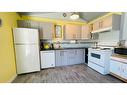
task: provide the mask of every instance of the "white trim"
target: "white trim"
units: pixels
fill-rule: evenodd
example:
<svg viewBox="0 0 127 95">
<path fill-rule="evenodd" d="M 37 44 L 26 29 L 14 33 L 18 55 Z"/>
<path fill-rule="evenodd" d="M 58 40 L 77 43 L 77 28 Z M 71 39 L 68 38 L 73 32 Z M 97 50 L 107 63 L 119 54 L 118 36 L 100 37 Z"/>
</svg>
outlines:
<svg viewBox="0 0 127 95">
<path fill-rule="evenodd" d="M 13 82 L 13 80 L 18 76 L 16 75 L 18 74 L 14 75 L 11 79 L 6 82 L 9 83 Z"/>
<path fill-rule="evenodd" d="M 107 27 L 109 28 L 105 28 L 93 31 L 90 33 L 98 33 L 110 30 L 112 30 L 112 27 Z"/>
</svg>

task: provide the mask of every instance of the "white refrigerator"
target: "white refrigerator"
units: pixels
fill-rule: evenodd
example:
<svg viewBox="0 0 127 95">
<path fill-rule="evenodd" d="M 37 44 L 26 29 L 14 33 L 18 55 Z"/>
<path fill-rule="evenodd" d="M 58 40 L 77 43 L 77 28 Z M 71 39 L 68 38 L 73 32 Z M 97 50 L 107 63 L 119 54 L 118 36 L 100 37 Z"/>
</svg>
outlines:
<svg viewBox="0 0 127 95">
<path fill-rule="evenodd" d="M 17 70 L 17 74 L 29 73 L 31 72 L 40 71 L 40 63 L 39 48 L 39 37 L 38 33 L 39 34 L 37 29 L 21 28 L 16 28 L 13 30 L 14 42 L 15 48 L 16 62 Z"/>
</svg>

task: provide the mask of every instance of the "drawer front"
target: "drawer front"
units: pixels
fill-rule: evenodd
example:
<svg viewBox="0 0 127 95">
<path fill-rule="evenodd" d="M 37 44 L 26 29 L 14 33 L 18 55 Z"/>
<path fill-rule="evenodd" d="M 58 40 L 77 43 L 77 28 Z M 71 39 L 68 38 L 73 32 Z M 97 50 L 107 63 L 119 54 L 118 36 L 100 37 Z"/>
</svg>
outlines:
<svg viewBox="0 0 127 95">
<path fill-rule="evenodd" d="M 111 60 L 110 61 L 110 72 L 120 76 L 122 75 L 120 75 L 121 71 L 121 63 L 117 61 Z"/>
<path fill-rule="evenodd" d="M 97 65 L 96 64 L 89 61 L 88 62 L 88 66 L 100 73 L 104 75 L 108 73 L 107 72 L 106 73 L 104 68 Z"/>
<path fill-rule="evenodd" d="M 104 55 L 98 52 L 89 52 L 88 56 L 88 60 L 92 62 L 96 63 L 101 66 L 104 67 L 104 62 L 105 64 L 104 59 Z"/>
</svg>

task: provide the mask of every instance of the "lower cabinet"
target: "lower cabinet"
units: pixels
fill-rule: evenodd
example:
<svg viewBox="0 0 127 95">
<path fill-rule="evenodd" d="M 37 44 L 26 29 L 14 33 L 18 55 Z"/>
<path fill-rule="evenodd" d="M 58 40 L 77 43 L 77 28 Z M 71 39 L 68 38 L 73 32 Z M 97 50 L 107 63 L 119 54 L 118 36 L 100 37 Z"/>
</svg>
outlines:
<svg viewBox="0 0 127 95">
<path fill-rule="evenodd" d="M 76 62 L 79 63 L 85 63 L 85 59 L 84 54 L 84 52 L 85 54 L 84 49 L 77 49 L 76 52 L 77 50 L 77 54 L 75 54 L 76 58 Z"/>
<path fill-rule="evenodd" d="M 111 74 L 115 74 L 116 75 L 121 79 L 127 82 L 127 63 L 123 63 L 115 60 L 111 60 L 110 63 L 110 70 Z"/>
<path fill-rule="evenodd" d="M 122 77 L 127 80 L 127 64 L 122 64 L 122 68 L 121 66 L 122 72 L 121 70 L 122 74 Z"/>
<path fill-rule="evenodd" d="M 68 65 L 72 65 L 76 63 L 75 54 L 75 50 L 74 49 L 72 50 L 68 50 Z"/>
<path fill-rule="evenodd" d="M 54 65 L 59 66 L 63 66 L 68 65 L 68 51 L 66 50 L 56 50 L 55 52 L 55 56 L 56 64 Z"/>
<path fill-rule="evenodd" d="M 46 68 L 55 67 L 55 51 L 54 50 L 51 50 L 47 51 L 42 51 L 40 52 L 41 56 L 41 67 L 42 69 Z"/>
<path fill-rule="evenodd" d="M 56 66 L 62 66 L 71 65 L 85 63 L 84 53 L 84 49 L 70 49 L 66 50 L 56 50 Z"/>
<path fill-rule="evenodd" d="M 111 60 L 110 63 L 110 72 L 112 73 L 120 76 L 120 71 L 121 63 L 117 61 Z"/>
<path fill-rule="evenodd" d="M 42 51 L 40 52 L 41 56 L 41 67 L 42 69 L 47 68 L 53 67 L 58 66 L 56 67 L 61 66 L 71 65 L 85 63 L 85 59 L 84 55 L 85 51 L 84 49 L 66 49 L 64 50 L 51 50 L 47 51 L 49 50 L 45 51 Z"/>
</svg>

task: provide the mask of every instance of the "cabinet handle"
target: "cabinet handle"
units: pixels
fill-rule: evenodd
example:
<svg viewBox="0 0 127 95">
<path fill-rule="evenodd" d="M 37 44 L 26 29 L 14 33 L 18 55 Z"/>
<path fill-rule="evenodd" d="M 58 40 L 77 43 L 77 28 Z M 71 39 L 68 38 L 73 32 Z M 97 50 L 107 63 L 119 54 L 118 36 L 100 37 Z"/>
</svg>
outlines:
<svg viewBox="0 0 127 95">
<path fill-rule="evenodd" d="M 60 55 L 61 57 L 61 53 L 60 51 Z"/>
</svg>

